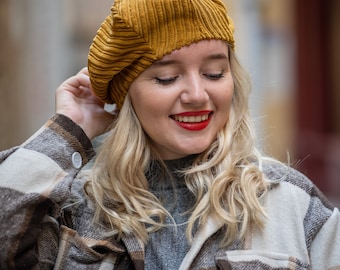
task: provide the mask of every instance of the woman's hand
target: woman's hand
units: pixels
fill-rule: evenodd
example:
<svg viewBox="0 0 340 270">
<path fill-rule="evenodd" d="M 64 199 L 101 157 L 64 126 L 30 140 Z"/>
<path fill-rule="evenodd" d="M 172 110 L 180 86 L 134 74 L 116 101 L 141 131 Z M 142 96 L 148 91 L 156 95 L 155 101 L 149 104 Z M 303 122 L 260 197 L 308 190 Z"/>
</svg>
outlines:
<svg viewBox="0 0 340 270">
<path fill-rule="evenodd" d="M 89 138 L 91 139 L 105 132 L 115 117 L 104 110 L 104 103 L 101 101 L 93 94 L 87 68 L 82 68 L 75 76 L 71 77 L 62 83 L 56 90 L 56 113 L 62 114 L 68 117 L 81 127 Z"/>
</svg>

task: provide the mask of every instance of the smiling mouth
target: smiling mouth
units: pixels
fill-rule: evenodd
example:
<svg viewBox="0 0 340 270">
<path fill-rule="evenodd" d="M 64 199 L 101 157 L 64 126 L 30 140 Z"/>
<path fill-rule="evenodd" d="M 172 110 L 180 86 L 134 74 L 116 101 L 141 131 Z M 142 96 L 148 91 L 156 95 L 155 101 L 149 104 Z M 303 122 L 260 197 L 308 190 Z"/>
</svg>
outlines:
<svg viewBox="0 0 340 270">
<path fill-rule="evenodd" d="M 208 120 L 209 116 L 209 114 L 204 114 L 206 115 L 189 116 L 174 115 L 173 119 L 179 122 L 194 123 L 199 123 Z"/>
<path fill-rule="evenodd" d="M 199 112 L 188 112 L 180 114 L 178 114 L 170 116 L 172 119 L 176 121 L 177 125 L 187 130 L 193 131 L 197 131 L 205 129 L 209 124 L 211 119 L 212 111 L 201 111 Z"/>
</svg>

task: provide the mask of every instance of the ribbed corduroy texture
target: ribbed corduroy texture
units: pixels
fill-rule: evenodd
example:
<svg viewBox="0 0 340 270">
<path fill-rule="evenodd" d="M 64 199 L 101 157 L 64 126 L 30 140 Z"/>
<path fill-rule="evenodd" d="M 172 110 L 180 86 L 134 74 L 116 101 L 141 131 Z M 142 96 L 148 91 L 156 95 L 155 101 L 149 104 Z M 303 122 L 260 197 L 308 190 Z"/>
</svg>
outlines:
<svg viewBox="0 0 340 270">
<path fill-rule="evenodd" d="M 227 14 L 226 6 L 219 0 L 115 0 L 111 13 L 102 24 L 97 33 L 90 48 L 88 60 L 88 66 L 92 85 L 97 97 L 108 103 L 116 103 L 118 108 L 121 108 L 129 87 L 133 80 L 155 61 L 160 59 L 165 55 L 186 45 L 205 39 L 217 39 L 226 41 L 234 48 L 234 26 Z"/>
</svg>

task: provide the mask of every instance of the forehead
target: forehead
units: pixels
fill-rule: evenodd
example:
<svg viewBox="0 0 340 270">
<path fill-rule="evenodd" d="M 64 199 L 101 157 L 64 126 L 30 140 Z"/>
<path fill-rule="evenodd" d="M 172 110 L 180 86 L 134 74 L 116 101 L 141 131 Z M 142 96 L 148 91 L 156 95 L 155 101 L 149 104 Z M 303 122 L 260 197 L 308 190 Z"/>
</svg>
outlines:
<svg viewBox="0 0 340 270">
<path fill-rule="evenodd" d="M 229 52 L 228 46 L 224 41 L 218 40 L 212 39 L 214 40 L 203 40 L 183 47 L 179 49 L 173 51 L 154 63 L 154 65 L 159 65 L 165 62 L 175 59 L 179 60 L 187 58 L 192 56 L 196 59 L 197 58 L 213 58 L 213 55 L 224 55 L 225 58 L 228 58 L 228 50 Z M 219 58 L 221 57 L 216 57 Z"/>
</svg>

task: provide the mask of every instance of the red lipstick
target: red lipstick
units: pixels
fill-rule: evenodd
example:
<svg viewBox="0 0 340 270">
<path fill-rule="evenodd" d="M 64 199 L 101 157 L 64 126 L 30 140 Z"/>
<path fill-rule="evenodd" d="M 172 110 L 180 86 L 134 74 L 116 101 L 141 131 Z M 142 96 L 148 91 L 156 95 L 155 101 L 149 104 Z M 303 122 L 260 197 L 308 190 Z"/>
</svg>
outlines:
<svg viewBox="0 0 340 270">
<path fill-rule="evenodd" d="M 199 131 L 204 129 L 209 125 L 211 118 L 212 111 L 208 110 L 203 110 L 205 111 L 197 111 L 185 112 L 181 113 L 171 116 L 172 119 L 174 119 L 177 125 L 187 130 L 194 131 Z"/>
</svg>

